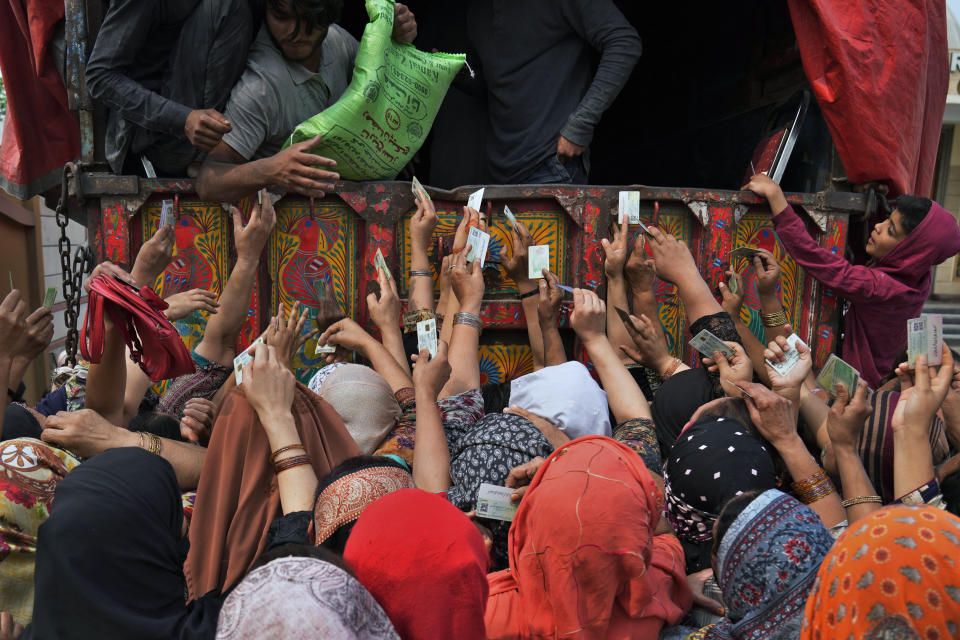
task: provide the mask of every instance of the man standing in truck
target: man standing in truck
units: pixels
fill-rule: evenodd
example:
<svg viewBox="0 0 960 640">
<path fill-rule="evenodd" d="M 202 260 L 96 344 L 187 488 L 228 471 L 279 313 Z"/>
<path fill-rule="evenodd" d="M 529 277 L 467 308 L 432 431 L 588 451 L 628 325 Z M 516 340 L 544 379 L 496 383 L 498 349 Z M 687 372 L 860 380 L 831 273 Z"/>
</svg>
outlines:
<svg viewBox="0 0 960 640">
<path fill-rule="evenodd" d="M 87 63 L 86 80 L 89 95 L 109 108 L 105 140 L 106 157 L 115 172 L 140 173 L 140 156 L 147 158 L 160 175 L 183 176 L 193 161 L 216 146 L 223 134 L 231 131 L 231 124 L 221 113 L 232 87 L 243 71 L 245 59 L 263 12 L 263 0 L 112 0 Z"/>
<path fill-rule="evenodd" d="M 468 9 L 468 28 L 472 43 L 478 53 L 488 94 L 489 122 L 486 149 L 492 180 L 504 184 L 543 183 L 587 183 L 589 170 L 589 147 L 597 123 L 625 84 L 641 53 L 641 39 L 611 0 L 473 0 Z M 601 52 L 596 72 L 592 71 L 594 50 Z"/>
<path fill-rule="evenodd" d="M 211 201 L 233 201 L 253 193 L 261 188 L 293 192 L 308 196 L 322 197 L 338 178 L 332 160 L 308 152 L 319 140 L 302 142 L 281 150 L 283 143 L 298 124 L 322 111 L 339 99 L 350 82 L 358 43 L 349 33 L 334 23 L 339 19 L 343 0 L 268 0 L 264 25 L 251 48 L 245 71 L 231 93 L 225 113 L 232 126 L 202 163 L 196 186 L 199 197 Z M 396 4 L 392 37 L 399 42 L 411 42 L 416 36 L 417 28 L 414 16 L 405 5 Z"/>
</svg>

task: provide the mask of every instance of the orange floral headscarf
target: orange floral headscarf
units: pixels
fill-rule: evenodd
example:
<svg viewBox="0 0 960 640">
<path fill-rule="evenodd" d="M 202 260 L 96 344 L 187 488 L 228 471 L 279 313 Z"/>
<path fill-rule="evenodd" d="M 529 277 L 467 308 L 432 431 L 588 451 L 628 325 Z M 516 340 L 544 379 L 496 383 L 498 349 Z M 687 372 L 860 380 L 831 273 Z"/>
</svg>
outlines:
<svg viewBox="0 0 960 640">
<path fill-rule="evenodd" d="M 807 604 L 801 639 L 808 640 L 843 638 L 873 639 L 886 638 L 921 638 L 925 640 L 956 638 L 960 632 L 960 519 L 935 507 L 898 505 L 884 508 L 857 522 L 840 537 L 822 564 Z"/>
</svg>

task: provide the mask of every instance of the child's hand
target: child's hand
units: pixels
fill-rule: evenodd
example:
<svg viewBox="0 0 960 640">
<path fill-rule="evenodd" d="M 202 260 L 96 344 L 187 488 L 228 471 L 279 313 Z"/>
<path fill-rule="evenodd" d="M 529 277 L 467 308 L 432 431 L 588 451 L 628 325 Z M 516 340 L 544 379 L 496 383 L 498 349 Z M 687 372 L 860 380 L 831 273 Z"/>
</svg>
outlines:
<svg viewBox="0 0 960 640">
<path fill-rule="evenodd" d="M 764 197 L 768 201 L 772 214 L 776 215 L 783 211 L 788 205 L 781 189 L 777 183 L 764 174 L 758 174 L 751 177 L 749 183 L 743 186 L 740 190 L 749 190 L 759 196 Z"/>
</svg>

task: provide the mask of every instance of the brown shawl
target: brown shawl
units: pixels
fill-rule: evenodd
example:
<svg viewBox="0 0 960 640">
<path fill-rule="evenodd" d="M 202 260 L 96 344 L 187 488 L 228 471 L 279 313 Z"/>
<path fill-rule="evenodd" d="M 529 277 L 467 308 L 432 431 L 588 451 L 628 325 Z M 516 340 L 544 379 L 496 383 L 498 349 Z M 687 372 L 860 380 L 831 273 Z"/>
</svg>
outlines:
<svg viewBox="0 0 960 640">
<path fill-rule="evenodd" d="M 267 533 L 271 522 L 282 514 L 276 476 L 269 463 L 270 445 L 258 417 L 240 389 L 234 389 L 227 397 L 217 418 L 199 481 L 195 509 L 189 532 L 190 548 L 184 567 L 190 600 L 195 599 L 215 589 L 224 590 L 242 579 L 267 545 Z M 298 432 L 318 478 L 324 478 L 339 462 L 362 453 L 347 431 L 341 418 L 331 405 L 298 383 L 292 410 Z"/>
</svg>

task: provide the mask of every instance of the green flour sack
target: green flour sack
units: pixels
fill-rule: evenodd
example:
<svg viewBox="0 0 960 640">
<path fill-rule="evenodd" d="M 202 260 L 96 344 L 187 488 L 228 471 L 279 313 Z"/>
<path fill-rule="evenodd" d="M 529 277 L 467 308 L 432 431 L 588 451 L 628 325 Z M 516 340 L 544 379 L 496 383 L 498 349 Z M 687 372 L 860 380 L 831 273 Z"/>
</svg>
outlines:
<svg viewBox="0 0 960 640">
<path fill-rule="evenodd" d="M 342 97 L 327 109 L 297 126 L 284 147 L 322 135 L 321 141 L 311 152 L 336 160 L 336 170 L 342 179 L 359 181 L 393 179 L 420 148 L 429 132 L 449 85 L 464 63 L 465 54 L 427 53 L 418 50 L 411 44 L 399 44 L 392 40 L 394 5 L 393 0 L 366 0 L 366 9 L 370 19 L 361 38 L 351 82 Z"/>
</svg>

